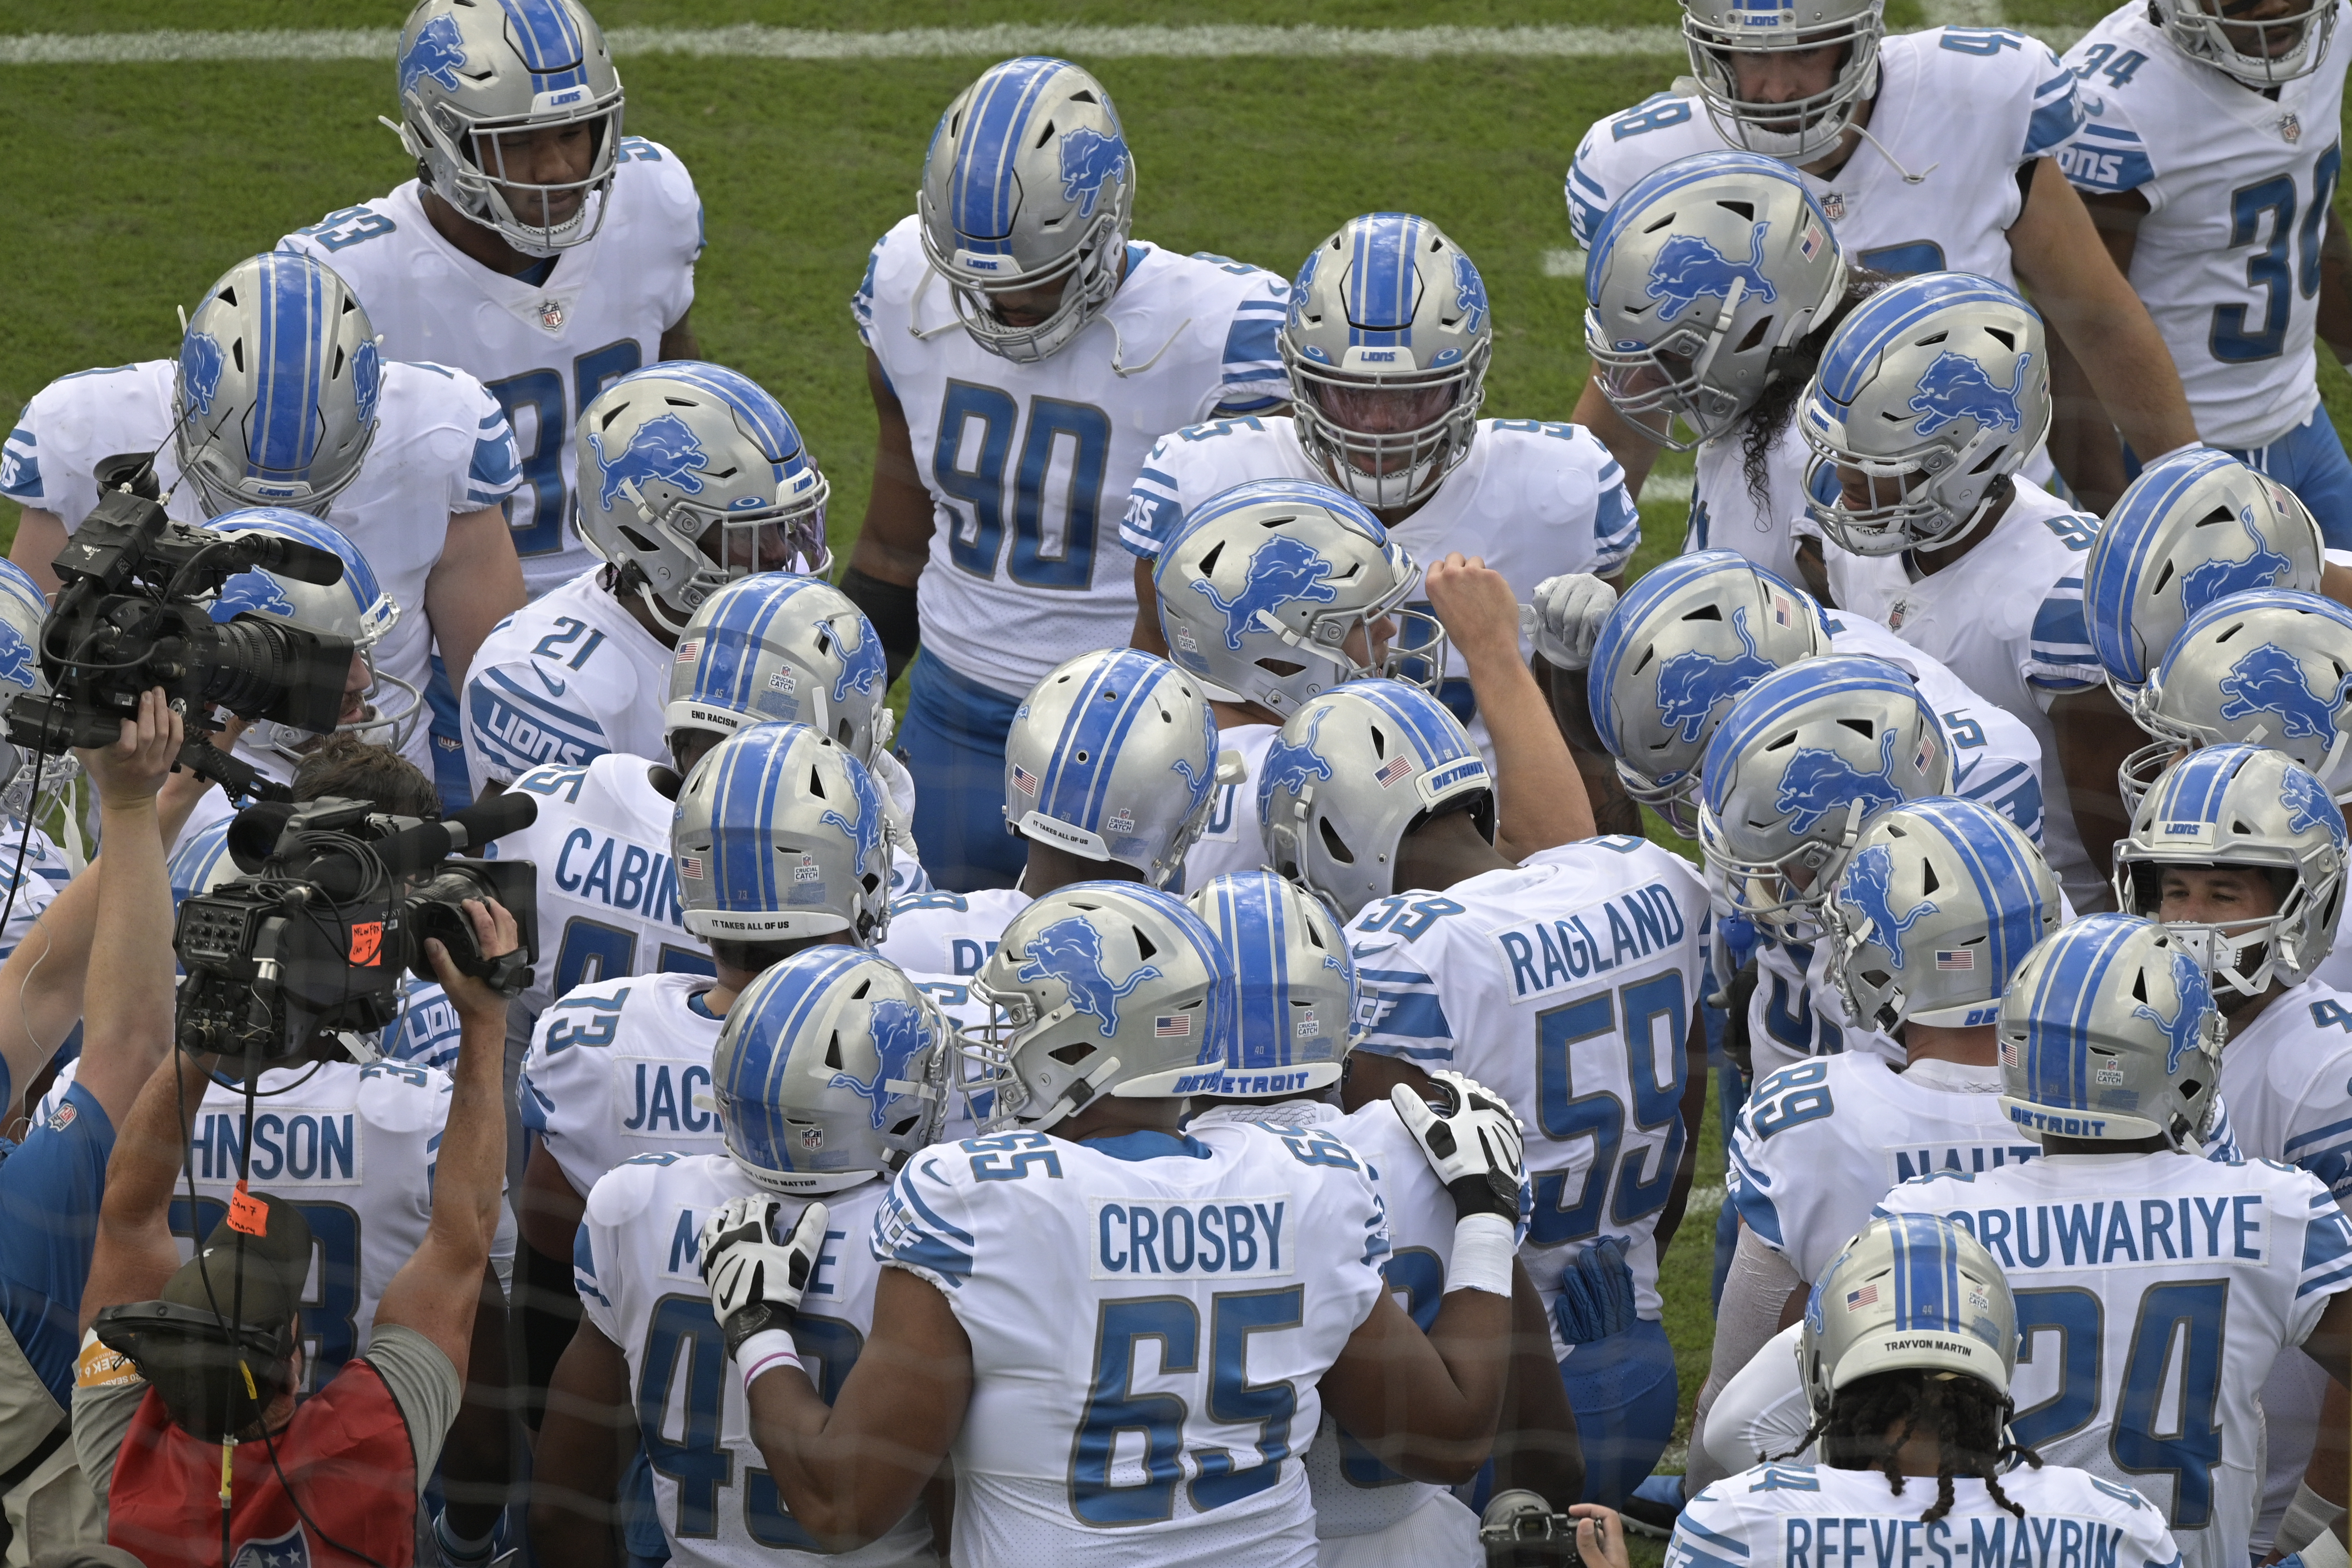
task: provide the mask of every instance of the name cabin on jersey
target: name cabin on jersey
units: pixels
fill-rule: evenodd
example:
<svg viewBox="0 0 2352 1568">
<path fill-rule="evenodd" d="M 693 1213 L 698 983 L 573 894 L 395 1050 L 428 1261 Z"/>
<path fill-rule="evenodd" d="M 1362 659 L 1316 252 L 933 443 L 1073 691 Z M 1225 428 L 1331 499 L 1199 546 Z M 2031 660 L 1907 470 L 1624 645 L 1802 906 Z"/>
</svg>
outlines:
<svg viewBox="0 0 2352 1568">
<path fill-rule="evenodd" d="M 2269 1160 L 2220 1162 L 2167 1153 L 2041 1158 L 1986 1173 L 1927 1175 L 1890 1191 L 1878 1213 L 1938 1213 L 1959 1222 L 1999 1260 L 2014 1291 L 2021 1347 L 2016 1381 L 2015 1439 L 2052 1459 L 2139 1490 L 2165 1514 L 2190 1568 L 2242 1568 L 2261 1494 L 2263 1420 L 2258 1396 L 2282 1347 L 2301 1344 L 2335 1293 L 2352 1285 L 2352 1227 L 2316 1177 Z"/>
<path fill-rule="evenodd" d="M 371 654 L 377 667 L 423 690 L 429 685 L 432 630 L 425 610 L 428 578 L 440 560 L 450 517 L 499 505 L 522 482 L 509 422 L 493 398 L 471 374 L 437 363 L 394 360 L 384 361 L 376 410 L 378 430 L 357 476 L 334 498 L 329 520 L 360 550 L 381 587 L 403 612 Z M 183 482 L 172 437 L 176 361 L 159 360 L 62 377 L 34 395 L 9 434 L 0 472 L 0 493 L 21 505 L 50 511 L 73 533 L 98 502 L 94 468 L 110 455 L 152 450 L 158 482 L 169 495 L 165 511 L 174 521 L 200 525 L 207 520 L 196 485 Z M 418 722 L 404 752 L 430 776 L 434 767 L 426 726 Z"/>
<path fill-rule="evenodd" d="M 909 215 L 877 243 L 852 306 L 856 327 L 906 413 L 915 461 L 937 516 L 919 607 L 922 645 L 959 674 L 1016 698 L 1067 657 L 1128 643 L 1136 612 L 1130 561 L 1110 538 L 1144 457 L 1157 437 L 1225 410 L 1243 413 L 1272 407 L 1290 395 L 1275 344 L 1290 290 L 1275 274 L 1213 256 L 1185 256 L 1138 240 L 1128 245 L 1124 279 L 1100 315 L 1048 360 L 1018 366 L 979 347 L 960 327 L 949 290 L 925 261 L 918 218 Z"/>
<path fill-rule="evenodd" d="M 1880 81 L 1864 141 L 1832 178 L 1797 172 L 1823 206 L 1852 264 L 1895 276 L 1958 269 L 2015 286 L 2007 232 L 2023 212 L 2019 166 L 2058 152 L 2083 120 L 2074 77 L 2043 43 L 2011 30 L 1947 26 L 1886 37 L 1878 46 Z M 1587 248 L 1613 204 L 1640 179 L 1678 158 L 1731 149 L 1696 98 L 1662 93 L 1591 126 L 1580 144 L 1565 188 L 1574 236 Z"/>
<path fill-rule="evenodd" d="M 599 1181 L 589 1197 L 575 1248 L 574 1280 L 586 1319 L 623 1351 L 627 1365 L 659 1521 L 675 1559 L 686 1568 L 737 1568 L 754 1561 L 787 1568 L 823 1563 L 855 1568 L 891 1568 L 936 1562 L 929 1530 L 919 1507 L 882 1538 L 847 1554 L 825 1555 L 783 1506 L 761 1455 L 748 1435 L 748 1411 L 740 1379 L 727 1369 L 727 1348 L 698 1270 L 697 1240 L 707 1218 L 730 1199 L 763 1192 L 724 1154 L 648 1153 L 626 1161 Z M 870 1331 L 879 1268 L 867 1244 L 875 1211 L 887 1188 L 878 1180 L 827 1197 L 828 1226 L 793 1327 L 795 1345 L 821 1396 L 830 1403 L 846 1380 Z M 785 1197 L 779 1223 L 790 1227 L 807 1200 Z"/>
<path fill-rule="evenodd" d="M 521 1071 L 518 1095 L 523 1124 L 537 1134 L 575 1192 L 585 1193 L 607 1172 L 639 1155 L 667 1151 L 713 1153 L 722 1150 L 720 1125 L 712 1101 L 711 1059 L 722 1021 L 701 1000 L 713 981 L 693 974 L 649 974 L 584 984 L 572 988 L 541 1015 Z"/>
<path fill-rule="evenodd" d="M 1236 1551 L 1311 1556 L 1315 1527 L 1300 1458 L 1321 1416 L 1318 1383 L 1386 1288 L 1379 1270 L 1390 1247 L 1380 1200 L 1356 1154 L 1322 1132 L 1225 1123 L 1197 1126 L 1182 1137 L 1148 1131 L 1080 1145 L 1030 1132 L 933 1145 L 901 1170 L 874 1217 L 873 1249 L 885 1265 L 907 1269 L 938 1288 L 970 1338 L 976 1381 L 954 1450 L 960 1553 L 976 1562 L 1056 1562 L 1078 1552 L 1107 1568 L 1224 1562 Z M 1139 1427 L 1151 1461 L 1135 1461 Z"/>
<path fill-rule="evenodd" d="M 1399 1057 L 1431 1071 L 1452 1067 L 1497 1092 L 1528 1121 L 1527 1163 L 1535 1207 L 1520 1255 L 1548 1309 L 1558 1297 L 1563 1267 L 1603 1232 L 1624 1240 L 1641 1318 L 1656 1321 L 1661 1312 L 1655 1234 L 1685 1141 L 1680 1104 L 1688 1083 L 1685 1040 L 1698 1000 L 1706 896 L 1699 873 L 1679 857 L 1638 839 L 1612 835 L 1538 852 L 1515 869 L 1488 872 L 1443 891 L 1405 893 L 1368 904 L 1347 927 L 1364 994 L 1361 1051 Z"/>
<path fill-rule="evenodd" d="M 1577 571 L 1613 578 L 1622 571 L 1640 538 L 1640 518 L 1614 456 L 1582 426 L 1557 422 L 1488 419 L 1478 422 L 1466 455 L 1412 515 L 1389 528 L 1390 536 L 1423 564 L 1454 551 L 1478 557 L 1505 577 L 1524 603 L 1546 577 Z M 1152 560 L 1192 510 L 1222 491 L 1251 480 L 1292 479 L 1328 485 L 1329 477 L 1307 455 L 1289 417 L 1246 417 L 1192 425 L 1164 436 L 1150 449 L 1127 503 L 1119 539 L 1133 555 Z M 1492 759 L 1492 747 L 1460 656 L 1449 648 L 1441 697 Z M 1213 874 L 1258 866 L 1255 858 L 1245 866 L 1223 865 Z M 1532 637 L 1522 633 L 1522 657 L 1532 655 Z M 1424 600 L 1402 607 L 1432 613 Z"/>
<path fill-rule="evenodd" d="M 609 204 L 594 237 L 560 252 L 539 282 L 491 271 L 461 253 L 433 228 L 422 207 L 420 182 L 412 179 L 382 198 L 337 211 L 278 241 L 278 247 L 309 251 L 335 270 L 357 294 L 391 359 L 431 361 L 462 368 L 479 379 L 504 410 L 519 444 L 521 483 L 508 510 L 530 595 L 546 594 L 597 563 L 572 526 L 571 497 L 578 483 L 572 431 L 582 411 L 611 381 L 661 359 L 660 336 L 686 316 L 693 299 L 693 269 L 703 246 L 702 210 L 693 182 L 674 152 L 641 137 L 623 137 L 611 185 L 600 200 Z"/>
</svg>

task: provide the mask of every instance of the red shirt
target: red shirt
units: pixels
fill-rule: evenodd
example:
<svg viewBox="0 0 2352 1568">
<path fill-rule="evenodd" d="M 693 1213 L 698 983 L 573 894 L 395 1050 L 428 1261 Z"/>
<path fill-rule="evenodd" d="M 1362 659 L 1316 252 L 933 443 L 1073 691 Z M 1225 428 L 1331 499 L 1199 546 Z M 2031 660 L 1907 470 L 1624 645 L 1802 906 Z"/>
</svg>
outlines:
<svg viewBox="0 0 2352 1568">
<path fill-rule="evenodd" d="M 362 1560 L 327 1543 L 325 1536 L 371 1556 L 386 1568 L 409 1568 L 414 1561 L 417 1490 L 414 1449 L 404 1418 L 383 1380 L 364 1361 L 353 1360 L 299 1406 L 289 1425 L 274 1437 L 277 1465 L 263 1440 L 241 1441 L 233 1451 L 230 1568 L 366 1568 Z M 173 1425 L 159 1395 L 151 1387 L 140 1404 L 121 1448 L 109 1491 L 109 1543 L 131 1551 L 151 1568 L 222 1568 L 219 1444 L 201 1441 Z M 306 1530 L 293 1499 L 298 1497 L 313 1527 Z"/>
</svg>

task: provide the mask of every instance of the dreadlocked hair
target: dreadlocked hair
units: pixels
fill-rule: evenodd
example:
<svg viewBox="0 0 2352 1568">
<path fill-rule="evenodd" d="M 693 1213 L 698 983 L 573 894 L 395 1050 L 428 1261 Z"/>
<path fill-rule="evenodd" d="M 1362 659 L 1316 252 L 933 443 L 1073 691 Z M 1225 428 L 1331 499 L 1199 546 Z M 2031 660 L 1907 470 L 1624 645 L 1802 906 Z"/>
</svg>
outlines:
<svg viewBox="0 0 2352 1568">
<path fill-rule="evenodd" d="M 1826 316 L 1789 350 L 1779 355 L 1759 397 L 1744 416 L 1740 448 L 1746 487 L 1759 509 L 1769 504 L 1767 459 L 1794 415 L 1796 405 L 1814 373 L 1831 335 L 1866 298 L 1899 280 L 1892 276 L 1859 267 L 1850 270 L 1843 293 Z"/>
<path fill-rule="evenodd" d="M 1822 1463 L 1842 1469 L 1877 1469 L 1887 1478 L 1893 1494 L 1903 1495 L 1906 1479 L 1899 1466 L 1899 1450 L 1915 1434 L 1931 1433 L 1938 1439 L 1937 1500 L 1920 1522 L 1932 1522 L 1947 1516 L 1954 1504 L 1953 1477 L 1965 1474 L 1983 1480 L 1992 1500 L 2014 1517 L 2025 1519 L 2025 1510 L 2003 1492 L 1997 1472 L 2013 1460 L 2039 1469 L 2044 1462 L 2035 1450 L 2010 1440 L 2005 1430 L 2012 1406 L 1981 1379 L 1963 1375 L 1906 1367 L 1860 1378 L 1835 1393 L 1830 1406 L 1789 1453 L 1773 1457 L 1785 1461 L 1818 1441 Z"/>
</svg>

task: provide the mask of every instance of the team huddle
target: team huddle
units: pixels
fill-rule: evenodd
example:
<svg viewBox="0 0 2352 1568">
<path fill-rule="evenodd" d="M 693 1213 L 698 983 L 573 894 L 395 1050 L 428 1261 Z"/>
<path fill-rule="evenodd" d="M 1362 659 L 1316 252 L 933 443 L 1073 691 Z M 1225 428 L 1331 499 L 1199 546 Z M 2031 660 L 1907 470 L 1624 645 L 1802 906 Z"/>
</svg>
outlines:
<svg viewBox="0 0 2352 1568">
<path fill-rule="evenodd" d="M 178 357 L 59 376 L 8 433 L 0 491 L 24 508 L 0 583 L 0 688 L 46 694 L 61 658 L 44 625 L 78 531 L 119 484 L 147 484 L 173 520 L 331 554 L 341 578 L 263 565 L 227 580 L 209 614 L 347 640 L 354 650 L 332 734 L 230 716 L 213 742 L 285 794 L 426 819 L 512 794 L 536 815 L 483 852 L 529 866 L 536 922 L 470 902 L 480 953 L 534 959 L 511 996 L 434 949 L 380 1034 L 322 1030 L 251 1082 L 171 1040 L 171 908 L 255 871 L 239 799 L 171 764 L 194 726 L 153 692 L 113 746 L 10 762 L 0 1073 L 19 1121 L 0 1269 L 0 1538 L 12 1565 L 102 1542 L 156 1564 L 758 1563 L 1628 1564 L 1625 1530 L 1664 1537 L 1670 1568 L 2342 1566 L 2352 1416 L 2352 942 L 2340 946 L 2352 779 L 2352 465 L 2317 396 L 2315 340 L 2352 356 L 2352 246 L 2337 215 L 2345 0 L 2155 0 L 2117 9 L 2064 55 L 1999 27 L 1885 36 L 1882 0 L 1682 0 L 1692 77 L 1590 128 L 1566 174 L 1592 376 L 1569 419 L 1480 418 L 1496 333 L 1477 262 L 1427 216 L 1355 215 L 1283 276 L 1133 237 L 1138 162 L 1102 82 L 1053 57 L 996 64 L 947 106 L 908 216 L 877 241 L 850 299 L 879 430 L 868 509 L 836 571 L 824 475 L 776 393 L 702 353 L 690 317 L 703 212 L 677 155 L 624 130 L 621 78 L 579 0 L 421 0 L 398 40 L 399 134 L 417 177 L 233 265 L 187 315 Z M 1709 1082 L 1726 1118 L 1712 1361 L 1682 1459 L 1659 1262 L 1693 1207 Z M 1682 552 L 1630 576 L 1660 453 L 1695 455 Z M 228 1346 L 189 1372 L 129 1322 Z"/>
</svg>

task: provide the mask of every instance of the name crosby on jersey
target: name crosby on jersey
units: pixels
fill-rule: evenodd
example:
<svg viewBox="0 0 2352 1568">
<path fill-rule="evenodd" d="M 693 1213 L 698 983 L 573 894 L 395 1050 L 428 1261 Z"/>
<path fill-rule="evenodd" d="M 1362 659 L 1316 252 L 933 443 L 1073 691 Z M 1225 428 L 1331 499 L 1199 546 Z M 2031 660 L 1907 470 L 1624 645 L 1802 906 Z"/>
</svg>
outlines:
<svg viewBox="0 0 2352 1568">
<path fill-rule="evenodd" d="M 1515 997 L 1538 996 L 1639 959 L 1682 941 L 1687 931 L 1680 904 L 1663 883 L 1654 883 L 1601 904 L 1610 930 L 1606 953 L 1581 914 L 1548 922 L 1538 921 L 1492 933 L 1492 938 L 1508 960 Z"/>
<path fill-rule="evenodd" d="M 1211 1275 L 1280 1278 L 1294 1272 L 1283 1251 L 1284 1223 L 1289 1202 L 1286 1196 L 1204 1202 L 1137 1202 L 1089 1197 L 1097 1245 L 1089 1272 L 1092 1279 L 1171 1279 Z"/>
</svg>

